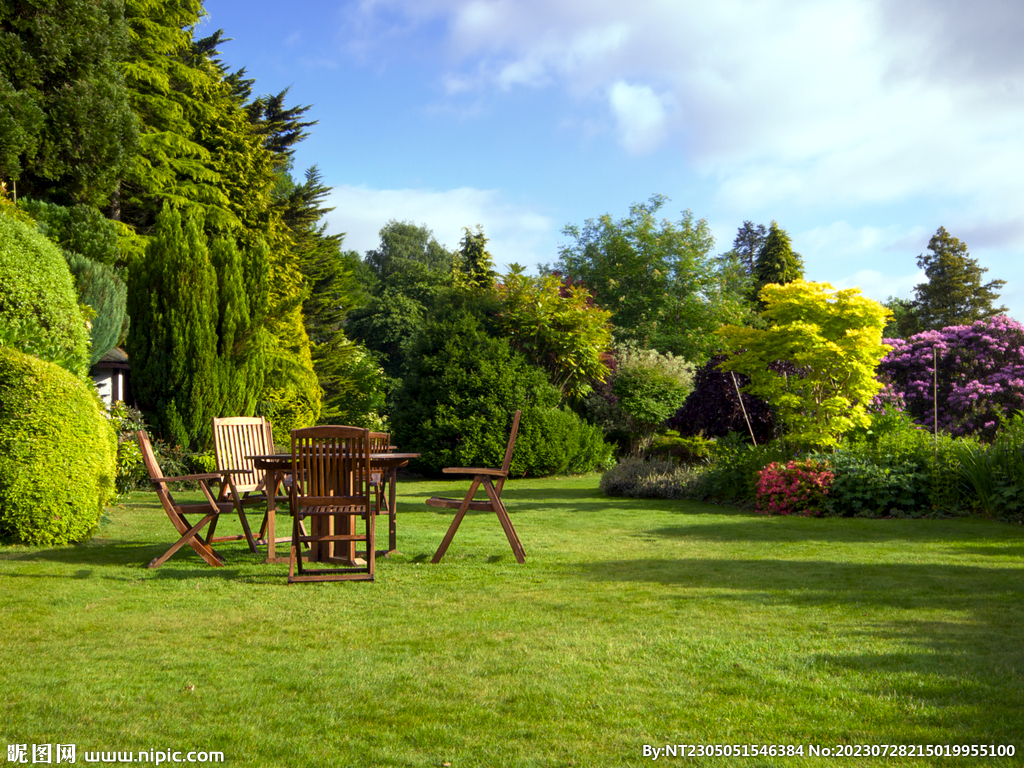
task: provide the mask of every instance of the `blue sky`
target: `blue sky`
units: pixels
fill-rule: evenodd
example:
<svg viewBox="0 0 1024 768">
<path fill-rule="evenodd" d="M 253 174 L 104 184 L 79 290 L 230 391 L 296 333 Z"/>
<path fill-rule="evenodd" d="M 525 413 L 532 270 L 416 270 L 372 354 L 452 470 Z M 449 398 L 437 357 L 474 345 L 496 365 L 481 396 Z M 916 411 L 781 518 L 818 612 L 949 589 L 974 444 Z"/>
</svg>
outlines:
<svg viewBox="0 0 1024 768">
<path fill-rule="evenodd" d="M 780 223 L 805 259 L 806 279 L 859 287 L 872 298 L 909 297 L 922 278 L 915 261 L 940 225 L 964 241 L 992 279 L 1004 279 L 1002 300 L 1015 318 L 1024 320 L 1024 54 L 1017 38 L 1024 27 L 1024 5 L 1016 0 L 806 0 L 733 1 L 637 0 L 301 0 L 287 4 L 257 0 L 208 0 L 201 36 L 221 27 L 231 39 L 221 51 L 231 68 L 245 66 L 259 94 L 290 88 L 290 104 L 312 104 L 309 116 L 319 121 L 296 154 L 296 171 L 317 163 L 332 191 L 329 230 L 346 233 L 345 247 L 362 252 L 377 246 L 379 229 L 391 218 L 425 224 L 449 248 L 456 248 L 464 227 L 483 225 L 499 270 L 516 261 L 529 267 L 556 261 L 563 228 L 607 213 L 618 219 L 656 192 L 671 199 L 663 214 L 676 221 L 685 208 L 710 223 L 718 252 L 727 251 L 741 222 Z"/>
</svg>

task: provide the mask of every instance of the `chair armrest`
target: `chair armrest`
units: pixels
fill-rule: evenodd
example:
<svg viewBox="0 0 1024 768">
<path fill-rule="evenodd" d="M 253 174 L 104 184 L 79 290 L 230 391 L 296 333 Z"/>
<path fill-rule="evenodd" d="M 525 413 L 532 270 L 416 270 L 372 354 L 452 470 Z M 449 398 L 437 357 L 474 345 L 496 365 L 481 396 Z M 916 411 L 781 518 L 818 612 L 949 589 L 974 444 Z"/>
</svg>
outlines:
<svg viewBox="0 0 1024 768">
<path fill-rule="evenodd" d="M 478 475 L 486 475 L 494 477 L 502 477 L 507 476 L 507 473 L 500 469 L 486 468 L 450 467 L 441 469 L 443 473 Z"/>
<path fill-rule="evenodd" d="M 151 482 L 168 482 L 191 481 L 196 481 L 211 480 L 224 481 L 225 477 L 231 473 L 227 472 L 218 472 L 216 473 L 194 474 L 190 475 L 169 477 L 163 477 L 151 478 Z"/>
</svg>

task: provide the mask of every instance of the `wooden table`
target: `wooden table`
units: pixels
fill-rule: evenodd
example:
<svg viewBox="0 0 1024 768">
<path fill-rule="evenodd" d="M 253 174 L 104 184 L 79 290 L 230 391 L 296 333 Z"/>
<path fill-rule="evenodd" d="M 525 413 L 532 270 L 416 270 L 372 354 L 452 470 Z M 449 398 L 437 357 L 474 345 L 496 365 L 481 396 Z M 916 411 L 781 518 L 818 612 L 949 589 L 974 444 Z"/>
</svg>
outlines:
<svg viewBox="0 0 1024 768">
<path fill-rule="evenodd" d="M 275 544 L 279 542 L 291 541 L 291 536 L 275 539 L 276 495 L 285 478 L 292 470 L 292 454 L 288 452 L 248 456 L 254 461 L 255 467 L 267 473 L 267 519 L 266 542 L 268 549 L 267 563 L 289 562 L 290 556 L 277 557 Z M 382 452 L 370 454 L 371 469 L 378 469 L 388 476 L 389 543 L 387 550 L 379 550 L 377 554 L 386 556 L 396 550 L 396 482 L 398 469 L 408 464 L 409 460 L 420 457 L 419 453 Z"/>
</svg>

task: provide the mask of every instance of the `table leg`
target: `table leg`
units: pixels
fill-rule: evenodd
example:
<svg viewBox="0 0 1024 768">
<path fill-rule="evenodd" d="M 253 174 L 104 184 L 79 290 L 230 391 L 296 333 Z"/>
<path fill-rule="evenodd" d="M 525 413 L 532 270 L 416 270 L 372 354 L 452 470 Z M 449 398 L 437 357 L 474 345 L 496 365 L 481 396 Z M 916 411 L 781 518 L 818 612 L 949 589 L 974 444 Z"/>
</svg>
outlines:
<svg viewBox="0 0 1024 768">
<path fill-rule="evenodd" d="M 396 520 L 397 516 L 396 501 L 396 484 L 398 468 L 396 465 L 389 468 L 388 508 L 389 518 L 389 543 L 388 554 L 396 550 Z"/>
</svg>

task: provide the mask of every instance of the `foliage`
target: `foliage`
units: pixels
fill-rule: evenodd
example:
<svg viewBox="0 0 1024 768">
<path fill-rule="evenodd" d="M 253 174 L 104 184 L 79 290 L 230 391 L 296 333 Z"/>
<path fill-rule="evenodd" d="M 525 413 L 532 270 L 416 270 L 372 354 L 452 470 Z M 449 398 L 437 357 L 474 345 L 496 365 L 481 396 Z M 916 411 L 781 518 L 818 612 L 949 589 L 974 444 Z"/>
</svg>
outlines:
<svg viewBox="0 0 1024 768">
<path fill-rule="evenodd" d="M 764 224 L 755 225 L 751 220 L 745 220 L 738 229 L 733 244 L 733 251 L 740 260 L 749 274 L 754 276 L 757 256 L 761 252 L 768 235 L 768 231 Z"/>
<path fill-rule="evenodd" d="M 79 307 L 71 274 L 60 250 L 32 226 L 11 213 L 6 205 L 0 207 L 0 327 L 8 344 L 59 363 L 77 376 L 85 376 L 88 365 L 88 333 L 85 320 Z"/>
<path fill-rule="evenodd" d="M 700 465 L 709 463 L 713 455 L 715 444 L 715 440 L 697 436 L 683 436 L 672 430 L 667 430 L 666 433 L 657 435 L 653 440 L 648 450 L 648 454 L 651 458 L 672 461 L 684 465 Z"/>
<path fill-rule="evenodd" d="M 489 289 L 493 287 L 497 274 L 494 269 L 493 257 L 486 248 L 488 240 L 484 233 L 482 226 L 478 224 L 474 232 L 464 227 L 464 236 L 460 242 L 459 248 L 456 254 L 456 275 L 468 285 L 478 288 Z"/>
<path fill-rule="evenodd" d="M 602 474 L 600 482 L 600 490 L 607 496 L 618 496 L 636 498 L 653 498 L 676 499 L 686 498 L 693 494 L 691 490 L 696 477 L 692 471 L 665 460 L 647 460 L 637 457 L 628 457 Z"/>
<path fill-rule="evenodd" d="M 217 415 L 219 388 L 216 381 L 217 337 L 217 277 L 210 262 L 206 243 L 196 211 L 190 209 L 185 216 L 169 207 L 161 214 L 146 259 L 132 265 L 130 274 L 129 311 L 133 320 L 127 342 L 127 351 L 132 362 L 132 389 L 144 411 L 153 413 L 156 432 L 173 443 L 188 447 L 207 445 L 212 438 L 211 419 Z"/>
<path fill-rule="evenodd" d="M 912 300 L 890 296 L 882 304 L 890 311 L 891 315 L 882 332 L 883 338 L 906 338 L 920 331 Z"/>
<path fill-rule="evenodd" d="M 517 408 L 525 412 L 528 405 L 553 408 L 560 398 L 541 370 L 533 367 L 504 340 L 488 335 L 478 317 L 469 309 L 452 307 L 430 319 L 412 343 L 406 374 L 394 396 L 391 409 L 392 433 L 397 444 L 422 455 L 413 467 L 428 474 L 437 474 L 445 466 L 495 466 L 501 461 L 507 442 L 512 415 Z M 520 428 L 528 432 L 530 427 L 524 422 Z"/>
<path fill-rule="evenodd" d="M 933 430 L 935 424 L 934 355 L 938 361 L 938 427 L 955 435 L 976 435 L 989 442 L 995 437 L 1001 419 L 1018 410 L 1024 410 L 1024 326 L 1004 315 L 966 325 L 919 333 L 906 340 L 887 340 L 892 348 L 879 365 L 879 374 L 903 399 L 906 409 L 918 423 Z"/>
<path fill-rule="evenodd" d="M 688 436 L 723 437 L 729 432 L 748 433 L 752 430 L 754 440 L 760 444 L 775 438 L 777 434 L 774 416 L 764 400 L 743 390 L 749 386 L 750 378 L 744 374 L 720 370 L 719 365 L 726 359 L 726 355 L 714 355 L 695 372 L 693 389 L 680 409 L 668 421 L 669 426 Z M 786 363 L 774 362 L 768 366 L 780 376 L 785 373 L 794 374 L 797 369 Z"/>
<path fill-rule="evenodd" d="M 659 354 L 654 350 L 641 350 L 621 346 L 615 353 L 617 365 L 611 384 L 612 393 L 616 396 L 618 407 L 625 416 L 631 437 L 631 452 L 635 455 L 641 454 L 647 449 L 656 430 L 682 405 L 692 388 L 692 367 L 682 359 L 676 358 L 670 353 Z"/>
<path fill-rule="evenodd" d="M 37 0 L 31 3 L 4 3 L 0 8 L 0 174 L 19 183 L 23 194 L 98 205 L 105 204 L 136 150 L 138 127 L 118 65 L 126 54 L 128 38 L 122 5 L 115 0 Z"/>
<path fill-rule="evenodd" d="M 258 396 L 264 387 L 267 351 L 270 341 L 264 322 L 268 309 L 268 248 L 262 241 L 257 241 L 243 253 L 238 248 L 232 237 L 220 236 L 209 245 L 210 265 L 216 275 L 216 354 L 214 377 L 218 389 L 215 409 L 219 415 L 250 415 L 256 411 Z"/>
<path fill-rule="evenodd" d="M 350 341 L 339 330 L 330 341 L 317 345 L 313 351 L 313 362 L 320 386 L 324 393 L 322 408 L 319 418 L 320 423 L 353 425 L 378 431 L 387 431 L 385 412 L 389 381 L 373 356 L 362 346 Z"/>
<path fill-rule="evenodd" d="M 881 386 L 874 376 L 875 368 L 887 350 L 880 339 L 888 311 L 877 303 L 861 295 L 859 289 L 834 290 L 828 283 L 809 283 L 799 280 L 785 285 L 769 284 L 760 293 L 766 308 L 760 314 L 767 324 L 766 328 L 725 327 L 719 332 L 726 346 L 737 354 L 720 364 L 723 369 L 746 373 L 752 380 L 747 390 L 768 400 L 787 428 L 787 438 L 801 446 L 832 446 L 851 428 L 868 423 L 866 408 Z M 800 369 L 800 375 L 779 377 L 769 366 L 779 360 L 790 362 Z"/>
<path fill-rule="evenodd" d="M 72 252 L 111 268 L 124 266 L 127 262 L 122 255 L 118 240 L 117 223 L 103 217 L 96 208 L 85 205 L 63 206 L 39 200 L 22 198 L 17 205 L 37 221 L 41 232 L 68 252 Z"/>
<path fill-rule="evenodd" d="M 827 461 L 805 460 L 790 461 L 784 465 L 773 461 L 758 474 L 757 491 L 757 511 L 766 514 L 822 516 L 834 477 Z"/>
<path fill-rule="evenodd" d="M 984 515 L 1016 523 L 1024 523 L 1024 414 L 1017 412 L 1005 421 L 992 444 L 987 446 L 966 440 L 959 441 L 957 457 L 963 481 L 973 494 L 977 505 Z"/>
<path fill-rule="evenodd" d="M 538 476 L 578 474 L 610 466 L 613 462 L 611 446 L 604 441 L 602 431 L 596 426 L 589 424 L 567 408 L 556 408 L 549 405 L 531 405 L 524 409 L 510 473 L 515 475 Z"/>
<path fill-rule="evenodd" d="M 383 369 L 390 378 L 399 378 L 404 364 L 404 347 L 423 324 L 425 308 L 421 302 L 396 290 L 385 289 L 381 294 L 370 299 L 367 304 L 352 311 L 347 318 L 345 327 L 347 334 L 370 350 L 378 354 Z"/>
<path fill-rule="evenodd" d="M 787 453 L 787 447 L 780 441 L 774 441 L 756 446 L 749 444 L 742 433 L 732 432 L 716 440 L 711 467 L 700 475 L 692 488 L 692 498 L 743 504 L 755 501 L 757 481 L 760 471 L 773 462 L 787 462 L 793 457 Z"/>
<path fill-rule="evenodd" d="M 952 326 L 969 324 L 979 320 L 984 320 L 1006 312 L 1006 306 L 995 307 L 993 303 L 999 299 L 998 291 L 1006 282 L 1002 280 L 994 280 L 982 285 L 982 275 L 989 270 L 979 266 L 977 260 L 970 257 L 965 243 L 950 234 L 944 227 L 940 227 L 928 243 L 929 253 L 920 255 L 917 260 L 918 267 L 924 270 L 927 282 L 915 286 L 915 299 L 913 303 L 913 314 L 918 330 L 935 330 Z"/>
<path fill-rule="evenodd" d="M 958 456 L 961 449 L 957 442 L 945 434 L 937 440 L 911 422 L 907 414 L 887 409 L 873 414 L 868 428 L 856 431 L 833 452 L 820 458 L 831 460 L 835 478 L 829 500 L 829 513 L 846 516 L 886 517 L 890 516 L 917 517 L 933 514 L 952 514 L 965 511 L 971 504 L 961 488 Z"/>
<path fill-rule="evenodd" d="M 431 230 L 424 225 L 417 225 L 409 221 L 400 222 L 392 219 L 380 230 L 381 243 L 378 248 L 367 252 L 365 260 L 375 278 L 383 285 L 393 284 L 393 278 L 396 273 L 411 273 L 420 279 L 429 280 L 428 275 L 446 276 L 450 273 L 455 262 L 455 256 L 436 241 Z"/>
<path fill-rule="evenodd" d="M 266 304 L 266 251 L 258 246 L 242 256 L 231 239 L 217 238 L 209 248 L 201 224 L 201 214 L 192 208 L 184 214 L 169 208 L 158 218 L 157 229 L 146 258 L 131 265 L 129 298 L 132 323 L 128 339 L 128 352 L 132 360 L 133 390 L 142 408 L 153 415 L 158 434 L 174 444 L 193 449 L 207 448 L 211 439 L 211 418 L 217 415 L 251 415 L 261 390 L 270 343 L 263 329 L 262 318 Z"/>
<path fill-rule="evenodd" d="M 803 279 L 804 269 L 802 257 L 792 250 L 791 240 L 787 232 L 779 227 L 774 220 L 755 260 L 753 271 L 755 296 L 760 297 L 765 286 L 771 284 L 783 285 Z"/>
<path fill-rule="evenodd" d="M 714 242 L 706 220 L 696 221 L 688 210 L 677 223 L 655 218 L 668 199 L 656 194 L 645 204 L 633 204 L 628 217 L 615 221 L 607 214 L 596 220 L 587 220 L 582 228 L 570 224 L 562 232 L 573 241 L 561 248 L 554 270 L 592 290 L 598 305 L 611 311 L 616 340 L 702 362 L 719 344 L 712 334 L 722 323 L 740 323 L 749 315 L 743 287 L 735 285 L 733 271 L 708 256 Z"/>
<path fill-rule="evenodd" d="M 118 344 L 126 319 L 127 286 L 109 267 L 73 252 L 65 252 L 67 263 L 74 280 L 79 299 L 95 313 L 90 322 L 90 351 L 89 366 L 95 365 L 108 352 Z"/>
<path fill-rule="evenodd" d="M 89 539 L 114 491 L 116 440 L 97 395 L 84 383 L 57 366 L 9 348 L 0 348 L 0 534 L 30 544 L 67 544 Z"/>
<path fill-rule="evenodd" d="M 515 264 L 497 287 L 502 307 L 497 323 L 514 346 L 535 364 L 546 370 L 552 383 L 564 394 L 577 399 L 591 392 L 593 380 L 604 381 L 608 373 L 605 357 L 613 341 L 609 321 L 611 313 L 596 307 L 588 291 L 579 286 L 568 285 L 553 275 L 534 277 L 524 275 L 522 267 Z"/>
</svg>

